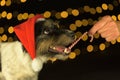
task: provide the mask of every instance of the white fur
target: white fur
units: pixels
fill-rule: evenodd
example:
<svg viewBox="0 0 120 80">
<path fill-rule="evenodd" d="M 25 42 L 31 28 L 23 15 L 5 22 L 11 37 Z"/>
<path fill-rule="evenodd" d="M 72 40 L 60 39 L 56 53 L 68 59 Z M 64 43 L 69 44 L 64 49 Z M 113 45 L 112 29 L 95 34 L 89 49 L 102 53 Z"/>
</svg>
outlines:
<svg viewBox="0 0 120 80">
<path fill-rule="evenodd" d="M 38 72 L 42 69 L 43 63 L 47 61 L 48 60 L 44 57 L 39 57 L 35 59 L 39 60 L 36 62 L 32 61 L 32 60 L 29 55 L 29 54 L 24 52 L 22 48 L 22 44 L 20 42 L 16 41 L 17 42 L 11 42 L 1 43 L 0 46 L 1 63 L 2 68 L 2 72 L 0 72 L 0 80 L 38 80 Z M 35 65 L 37 66 L 34 66 Z"/>
<path fill-rule="evenodd" d="M 32 68 L 35 72 L 39 72 L 42 68 L 43 67 L 43 63 L 42 60 L 34 59 L 32 62 Z"/>
<path fill-rule="evenodd" d="M 37 22 L 41 21 L 45 21 L 45 18 L 39 18 L 35 21 Z"/>
</svg>

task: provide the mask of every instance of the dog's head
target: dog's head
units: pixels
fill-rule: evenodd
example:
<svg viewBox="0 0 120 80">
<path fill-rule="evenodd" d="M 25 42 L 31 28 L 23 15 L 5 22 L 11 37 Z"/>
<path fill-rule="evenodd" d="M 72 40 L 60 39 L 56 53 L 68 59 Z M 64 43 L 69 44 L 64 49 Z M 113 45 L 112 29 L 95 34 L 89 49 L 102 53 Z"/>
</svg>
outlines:
<svg viewBox="0 0 120 80">
<path fill-rule="evenodd" d="M 54 22 L 54 21 L 50 19 L 46 19 L 46 20 L 39 21 L 39 20 L 36 22 L 35 27 L 35 31 L 36 47 L 36 52 L 37 56 L 44 56 L 50 58 L 54 57 L 58 59 L 63 60 L 68 58 L 68 55 L 64 53 L 66 52 L 62 51 L 71 44 L 75 39 L 75 37 L 74 32 L 71 31 L 67 29 L 61 29 L 58 24 Z"/>
</svg>

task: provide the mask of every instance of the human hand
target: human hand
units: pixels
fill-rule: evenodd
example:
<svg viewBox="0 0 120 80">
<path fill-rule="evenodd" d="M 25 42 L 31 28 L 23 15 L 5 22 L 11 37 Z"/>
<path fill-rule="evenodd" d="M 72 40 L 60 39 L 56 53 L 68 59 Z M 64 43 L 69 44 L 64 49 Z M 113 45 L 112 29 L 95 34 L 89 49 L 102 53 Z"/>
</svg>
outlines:
<svg viewBox="0 0 120 80">
<path fill-rule="evenodd" d="M 113 17 L 108 16 L 104 16 L 104 18 L 103 16 L 101 20 L 100 20 L 95 24 L 93 26 L 89 31 L 88 33 L 91 35 L 94 35 L 97 31 L 101 36 L 101 37 L 106 39 L 106 41 L 111 41 L 117 39 L 120 34 L 120 21 L 115 21 L 111 18 Z"/>
</svg>

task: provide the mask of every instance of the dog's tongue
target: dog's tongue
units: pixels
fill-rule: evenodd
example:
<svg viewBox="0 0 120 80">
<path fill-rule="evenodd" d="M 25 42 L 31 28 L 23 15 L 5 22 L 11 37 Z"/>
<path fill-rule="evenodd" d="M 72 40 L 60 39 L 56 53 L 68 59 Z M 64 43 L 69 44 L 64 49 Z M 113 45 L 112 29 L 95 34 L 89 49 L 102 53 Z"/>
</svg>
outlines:
<svg viewBox="0 0 120 80">
<path fill-rule="evenodd" d="M 15 33 L 20 40 L 23 45 L 26 49 L 33 60 L 36 56 L 35 51 L 35 45 L 34 32 L 34 26 L 37 19 L 43 18 L 43 16 L 42 16 L 38 14 L 38 15 L 35 16 L 29 19 L 23 23 L 14 27 L 14 29 Z"/>
<path fill-rule="evenodd" d="M 65 47 L 61 46 L 57 46 L 52 48 L 59 52 L 64 52 Z"/>
<path fill-rule="evenodd" d="M 56 46 L 52 47 L 52 45 L 49 50 L 50 51 L 56 53 L 63 53 L 64 54 L 72 52 L 70 51 L 72 50 L 65 48 L 67 47 L 61 46 Z"/>
</svg>

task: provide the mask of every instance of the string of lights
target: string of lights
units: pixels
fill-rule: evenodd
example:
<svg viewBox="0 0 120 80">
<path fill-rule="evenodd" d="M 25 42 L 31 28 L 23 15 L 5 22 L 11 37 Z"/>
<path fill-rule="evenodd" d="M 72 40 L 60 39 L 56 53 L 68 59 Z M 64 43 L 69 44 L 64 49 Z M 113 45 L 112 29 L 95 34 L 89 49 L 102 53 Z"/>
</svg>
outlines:
<svg viewBox="0 0 120 80">
<path fill-rule="evenodd" d="M 100 19 L 104 14 L 108 14 L 109 13 L 114 20 L 120 20 L 120 13 L 119 13 L 116 11 L 118 9 L 120 2 L 120 0 L 114 0 L 110 3 L 104 3 L 97 5 L 95 6 L 97 7 L 90 6 L 92 5 L 87 5 L 81 6 L 77 8 L 67 8 L 67 9 L 62 11 L 54 10 L 47 10 L 41 13 L 40 11 L 40 15 L 41 14 L 46 18 L 53 18 L 53 19 L 65 22 L 69 29 L 75 32 L 77 38 L 81 36 L 85 31 L 87 28 L 87 30 Z M 11 6 L 16 5 L 16 7 L 22 7 L 24 5 L 28 6 L 24 3 L 28 3 L 28 1 L 26 0 L 0 0 L 0 6 L 1 10 L 0 11 L 0 42 L 8 41 L 9 42 L 14 41 L 13 34 L 14 34 L 13 27 L 18 24 L 34 16 L 38 12 L 34 13 L 36 12 L 22 11 L 22 12 L 15 8 L 15 10 L 10 9 Z M 89 39 L 88 35 L 86 35 L 82 38 L 82 42 L 78 43 L 81 44 L 86 43 L 85 47 L 85 51 L 89 52 L 90 53 L 94 51 L 99 51 L 97 50 L 103 51 L 112 44 L 120 43 L 120 36 L 117 40 L 109 42 L 103 41 L 99 42 L 95 44 L 94 40 L 93 43 L 88 43 Z M 82 47 L 77 46 L 69 56 L 70 59 L 73 59 L 78 55 L 82 53 L 83 53 L 81 49 L 82 49 L 83 45 Z M 101 39 L 100 35 L 97 32 L 94 36 L 95 39 Z M 67 23 L 67 21 L 69 22 L 71 23 Z M 114 13 L 115 11 L 117 12 L 115 13 Z"/>
</svg>

